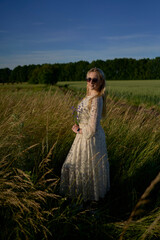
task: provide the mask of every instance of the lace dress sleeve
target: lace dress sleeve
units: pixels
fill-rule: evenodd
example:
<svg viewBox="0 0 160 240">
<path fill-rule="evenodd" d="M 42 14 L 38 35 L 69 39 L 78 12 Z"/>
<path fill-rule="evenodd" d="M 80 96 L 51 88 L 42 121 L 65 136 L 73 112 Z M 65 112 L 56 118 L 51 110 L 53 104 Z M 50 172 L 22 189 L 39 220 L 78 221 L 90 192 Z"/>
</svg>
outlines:
<svg viewBox="0 0 160 240">
<path fill-rule="evenodd" d="M 84 127 L 83 125 L 82 132 L 83 136 L 88 139 L 89 138 L 90 138 L 95 134 L 97 129 L 100 124 L 100 122 L 102 111 L 102 106 L 103 102 L 102 98 L 98 97 L 92 99 L 90 112 L 88 122 Z"/>
</svg>

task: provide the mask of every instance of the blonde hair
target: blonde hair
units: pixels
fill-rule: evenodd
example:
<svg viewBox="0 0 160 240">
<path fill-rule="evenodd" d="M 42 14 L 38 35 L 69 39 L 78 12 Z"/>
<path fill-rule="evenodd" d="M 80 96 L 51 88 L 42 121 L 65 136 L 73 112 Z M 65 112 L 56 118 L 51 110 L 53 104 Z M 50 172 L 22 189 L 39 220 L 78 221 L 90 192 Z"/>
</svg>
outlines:
<svg viewBox="0 0 160 240">
<path fill-rule="evenodd" d="M 92 72 L 96 72 L 98 77 L 99 82 L 100 82 L 99 86 L 97 90 L 97 95 L 93 97 L 89 100 L 89 104 L 88 106 L 90 110 L 91 107 L 91 103 L 93 98 L 97 97 L 102 96 L 103 100 L 103 104 L 102 117 L 105 117 L 106 113 L 106 99 L 105 86 L 106 84 L 105 79 L 105 75 L 103 71 L 99 68 L 93 67 L 95 68 L 90 69 L 87 73 L 87 75 Z M 86 93 L 87 97 L 89 94 L 89 90 L 87 85 L 87 95 Z"/>
</svg>

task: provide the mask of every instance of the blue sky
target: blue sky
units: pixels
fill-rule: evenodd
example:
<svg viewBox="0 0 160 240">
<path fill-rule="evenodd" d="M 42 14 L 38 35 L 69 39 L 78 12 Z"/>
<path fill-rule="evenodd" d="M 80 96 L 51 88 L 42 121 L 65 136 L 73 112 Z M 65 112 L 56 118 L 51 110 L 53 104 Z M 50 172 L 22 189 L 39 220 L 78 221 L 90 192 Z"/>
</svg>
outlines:
<svg viewBox="0 0 160 240">
<path fill-rule="evenodd" d="M 158 0 L 24 0 L 0 0 L 0 68 L 7 67 L 12 69 L 19 65 L 23 65 L 49 63 L 60 63 L 73 62 L 81 60 L 86 60 L 90 62 L 99 59 L 103 60 L 126 57 L 139 59 L 142 58 L 154 58 L 160 55 L 160 1 Z"/>
</svg>

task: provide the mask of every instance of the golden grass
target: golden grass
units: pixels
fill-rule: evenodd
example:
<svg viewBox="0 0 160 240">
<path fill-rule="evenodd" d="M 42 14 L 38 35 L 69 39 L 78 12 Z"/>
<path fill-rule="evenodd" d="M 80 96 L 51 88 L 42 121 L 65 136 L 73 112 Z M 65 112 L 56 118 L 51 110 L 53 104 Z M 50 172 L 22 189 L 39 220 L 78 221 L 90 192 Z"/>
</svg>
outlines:
<svg viewBox="0 0 160 240">
<path fill-rule="evenodd" d="M 59 196 L 53 193 L 53 188 L 57 183 L 57 179 L 45 179 L 46 175 L 52 171 L 46 169 L 45 173 L 41 173 L 41 177 L 34 184 L 30 175 L 19 169 L 8 167 L 9 162 L 4 158 L 0 163 L 0 193 L 1 219 L 3 219 L 3 231 L 1 234 L 2 239 L 19 239 L 30 239 L 32 232 L 36 233 L 40 232 L 46 240 L 49 233 L 51 234 L 46 225 L 46 221 L 48 220 L 48 216 L 53 216 L 55 208 L 49 210 L 49 211 L 42 207 L 44 203 L 46 205 L 49 198 L 56 200 Z M 43 162 L 47 162 L 47 157 Z M 12 225 L 9 229 L 8 225 Z"/>
<path fill-rule="evenodd" d="M 55 199 L 59 199 L 56 193 L 59 180 L 58 174 L 67 153 L 71 145 L 75 135 L 71 130 L 74 121 L 72 117 L 72 106 L 76 107 L 79 100 L 83 95 L 76 95 L 71 92 L 62 93 L 58 88 L 57 91 L 31 91 L 25 90 L 13 91 L 11 88 L 6 90 L 0 91 L 0 153 L 1 157 L 0 168 L 0 204 L 3 208 L 8 220 L 10 217 L 12 233 L 9 233 L 15 237 L 14 231 L 20 240 L 22 237 L 29 238 L 30 233 L 36 234 L 40 231 L 46 239 L 50 230 L 47 226 L 49 215 L 53 216 L 55 210 L 59 204 L 54 204 L 48 207 L 48 198 Z M 160 113 L 153 107 L 147 108 L 143 105 L 137 107 L 133 105 L 129 105 L 127 101 L 114 99 L 113 97 L 107 96 L 107 117 L 102 121 L 102 125 L 105 131 L 111 169 L 111 189 L 112 205 L 116 207 L 117 215 L 119 210 L 118 201 L 128 198 L 127 206 L 121 206 L 127 211 L 134 209 L 131 215 L 131 219 L 133 215 L 138 204 L 147 197 L 141 199 L 140 196 L 145 191 L 151 180 L 155 178 L 159 170 L 158 165 L 158 161 L 160 154 Z M 142 230 L 140 234 L 143 239 L 158 232 L 157 227 L 159 221 L 159 216 L 151 212 L 151 216 L 148 225 L 144 216 L 133 222 L 129 220 L 129 226 L 127 232 L 131 229 L 136 229 L 136 224 L 140 224 Z M 72 207 L 69 214 L 67 211 L 60 212 L 56 219 L 68 222 L 75 221 L 75 217 L 72 212 Z M 117 223 L 115 220 L 114 226 L 123 230 L 126 222 Z M 122 189 L 126 184 L 128 187 L 128 192 Z M 7 236 L 7 226 L 5 226 L 4 231 Z M 64 200 L 62 199 L 59 202 L 60 206 Z M 4 216 L 2 210 L 0 215 Z"/>
<path fill-rule="evenodd" d="M 160 171 L 156 177 L 147 188 L 143 194 L 140 199 L 137 203 L 130 216 L 126 223 L 125 223 L 123 231 L 121 235 L 120 240 L 123 240 L 123 238 L 130 224 L 134 217 L 135 216 L 139 214 L 140 208 L 142 206 L 147 202 L 147 197 L 149 197 L 149 195 L 154 188 L 160 181 Z M 141 240 L 142 239 L 146 239 L 147 235 L 149 235 L 149 234 L 154 227 L 157 226 L 158 223 L 160 219 L 160 216 L 157 216 L 147 229 L 142 236 Z"/>
</svg>

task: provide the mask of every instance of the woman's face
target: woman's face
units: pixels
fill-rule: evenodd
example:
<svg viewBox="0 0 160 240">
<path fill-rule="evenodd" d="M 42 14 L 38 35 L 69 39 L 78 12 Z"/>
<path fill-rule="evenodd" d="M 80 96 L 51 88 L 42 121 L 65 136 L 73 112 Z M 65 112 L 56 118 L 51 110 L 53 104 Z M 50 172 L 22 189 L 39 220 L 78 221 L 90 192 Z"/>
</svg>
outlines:
<svg viewBox="0 0 160 240">
<path fill-rule="evenodd" d="M 87 85 L 90 91 L 91 90 L 96 90 L 97 91 L 99 87 L 100 83 L 100 80 L 99 80 L 97 72 L 90 72 L 89 74 L 88 72 L 87 79 L 91 80 L 89 81 L 87 81 Z"/>
</svg>

